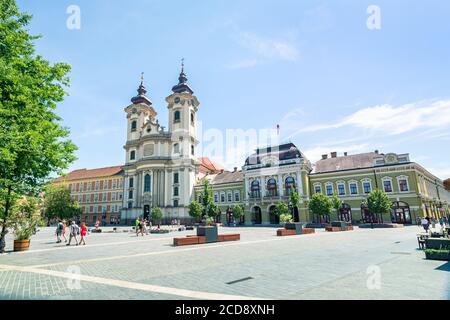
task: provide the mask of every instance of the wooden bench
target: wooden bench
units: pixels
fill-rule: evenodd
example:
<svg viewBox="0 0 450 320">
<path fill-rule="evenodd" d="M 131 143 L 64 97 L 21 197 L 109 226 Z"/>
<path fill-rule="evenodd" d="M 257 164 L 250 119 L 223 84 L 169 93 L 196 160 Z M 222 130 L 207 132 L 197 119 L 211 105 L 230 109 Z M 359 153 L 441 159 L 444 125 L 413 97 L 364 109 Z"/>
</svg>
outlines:
<svg viewBox="0 0 450 320">
<path fill-rule="evenodd" d="M 346 227 L 327 227 L 326 230 L 328 232 L 339 232 L 350 231 L 354 230 L 353 226 L 350 226 Z"/>
<path fill-rule="evenodd" d="M 218 235 L 218 241 L 221 242 L 236 241 L 240 241 L 240 234 L 227 234 L 225 235 Z"/>
<path fill-rule="evenodd" d="M 313 228 L 303 228 L 302 230 L 302 234 L 313 234 L 315 233 L 315 229 Z"/>
<path fill-rule="evenodd" d="M 174 238 L 174 246 L 182 246 L 199 244 L 200 239 L 196 236 L 190 236 L 192 237 L 180 238 Z"/>
<path fill-rule="evenodd" d="M 277 231 L 277 236 L 292 236 L 297 235 L 296 230 L 286 229 L 280 229 L 278 230 Z M 303 232 L 299 235 L 309 234 L 313 234 L 315 233 L 315 229 L 313 228 L 303 228 L 302 231 Z"/>
</svg>

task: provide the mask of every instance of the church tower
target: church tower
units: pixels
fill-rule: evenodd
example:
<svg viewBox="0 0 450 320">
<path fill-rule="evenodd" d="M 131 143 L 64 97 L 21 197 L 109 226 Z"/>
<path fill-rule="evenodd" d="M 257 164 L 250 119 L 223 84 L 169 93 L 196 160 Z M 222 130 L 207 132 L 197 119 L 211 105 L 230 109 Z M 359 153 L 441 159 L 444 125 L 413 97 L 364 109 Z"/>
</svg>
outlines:
<svg viewBox="0 0 450 320">
<path fill-rule="evenodd" d="M 179 78 L 179 83 L 172 88 L 172 94 L 165 99 L 168 104 L 169 122 L 169 130 L 172 134 L 173 140 L 173 150 L 172 150 L 174 157 L 178 157 L 186 159 L 195 159 L 196 150 L 199 143 L 197 139 L 197 112 L 200 104 L 193 91 L 187 83 L 188 79 L 184 71 L 184 62 L 182 62 L 181 72 Z"/>
</svg>

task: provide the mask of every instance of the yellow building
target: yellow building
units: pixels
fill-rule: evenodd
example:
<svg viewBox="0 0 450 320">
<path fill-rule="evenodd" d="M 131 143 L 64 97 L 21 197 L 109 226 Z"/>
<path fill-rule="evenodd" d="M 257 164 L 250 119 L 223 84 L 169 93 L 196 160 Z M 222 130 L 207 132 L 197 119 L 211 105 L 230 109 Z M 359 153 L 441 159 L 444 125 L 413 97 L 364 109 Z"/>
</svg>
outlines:
<svg viewBox="0 0 450 320">
<path fill-rule="evenodd" d="M 116 166 L 89 170 L 85 169 L 76 170 L 69 173 L 65 176 L 55 180 L 54 183 L 65 183 L 71 192 L 71 197 L 80 204 L 81 211 L 81 221 L 85 222 L 89 225 L 94 225 L 97 220 L 104 224 L 120 224 L 120 219 L 122 206 L 123 192 L 123 171 L 121 166 Z"/>
</svg>

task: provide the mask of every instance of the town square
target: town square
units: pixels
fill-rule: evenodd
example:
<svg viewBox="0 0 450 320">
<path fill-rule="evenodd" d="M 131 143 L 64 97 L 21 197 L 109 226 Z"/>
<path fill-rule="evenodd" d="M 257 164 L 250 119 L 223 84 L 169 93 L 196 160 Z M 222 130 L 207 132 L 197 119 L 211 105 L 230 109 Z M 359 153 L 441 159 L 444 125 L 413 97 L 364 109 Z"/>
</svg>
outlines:
<svg viewBox="0 0 450 320">
<path fill-rule="evenodd" d="M 437 2 L 408 12 L 415 18 L 405 17 L 403 5 L 381 0 L 376 3 L 349 2 L 347 6 L 337 3 L 285 0 L 280 5 L 269 0 L 228 3 L 219 0 L 190 3 L 136 0 L 112 4 L 105 0 L 48 3 L 40 5 L 24 0 L 0 0 L 0 301 L 145 301 L 153 311 L 152 300 L 174 302 L 170 314 L 177 317 L 250 316 L 279 316 L 280 307 L 271 301 L 329 300 L 348 301 L 395 300 L 450 301 L 450 103 L 448 83 L 450 45 L 441 41 L 450 31 L 443 18 L 450 5 Z M 218 308 L 201 301 L 235 301 Z M 416 21 L 422 16 L 431 23 L 424 25 Z M 414 45 L 408 38 L 415 33 Z"/>
</svg>

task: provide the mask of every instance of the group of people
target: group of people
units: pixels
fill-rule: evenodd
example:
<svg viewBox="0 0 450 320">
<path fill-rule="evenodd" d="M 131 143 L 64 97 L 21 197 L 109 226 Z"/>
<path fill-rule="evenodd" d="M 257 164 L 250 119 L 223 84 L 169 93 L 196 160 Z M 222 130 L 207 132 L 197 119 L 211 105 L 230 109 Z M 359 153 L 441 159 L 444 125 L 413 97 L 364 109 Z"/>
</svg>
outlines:
<svg viewBox="0 0 450 320">
<path fill-rule="evenodd" d="M 135 226 L 136 234 L 137 236 L 141 235 L 144 236 L 144 232 L 147 236 L 149 233 L 149 229 L 150 231 L 152 227 L 152 223 L 149 220 L 141 218 L 142 219 L 137 218 L 135 222 Z M 158 228 L 159 230 L 159 226 L 158 224 Z"/>
<path fill-rule="evenodd" d="M 65 220 L 59 220 L 57 226 L 56 230 L 57 242 L 55 243 L 62 243 L 62 239 L 63 237 L 67 246 L 71 246 L 71 244 L 73 238 L 77 246 L 82 244 L 86 245 L 85 239 L 87 235 L 88 231 L 86 224 L 82 222 L 80 227 L 75 221 L 66 222 Z M 69 227 L 69 240 L 67 240 L 66 235 L 66 228 Z M 78 241 L 78 236 L 80 236 L 80 241 Z"/>
<path fill-rule="evenodd" d="M 449 226 L 449 221 L 448 217 L 441 217 L 438 221 L 433 217 L 425 216 L 427 217 L 421 218 L 423 219 L 417 218 L 417 223 L 419 227 L 422 226 L 426 232 L 428 232 L 431 226 L 432 230 L 436 228 L 436 225 L 438 222 L 442 230 L 443 228 Z"/>
</svg>

